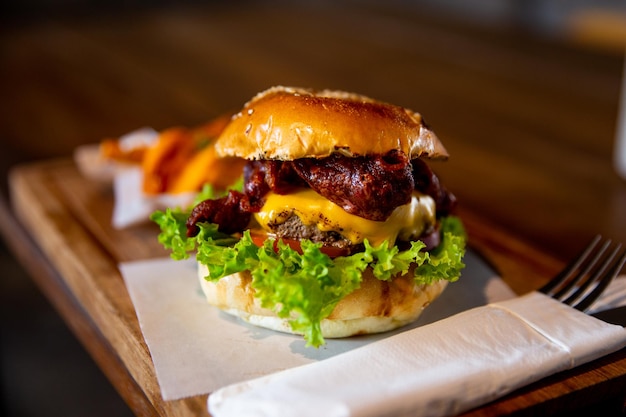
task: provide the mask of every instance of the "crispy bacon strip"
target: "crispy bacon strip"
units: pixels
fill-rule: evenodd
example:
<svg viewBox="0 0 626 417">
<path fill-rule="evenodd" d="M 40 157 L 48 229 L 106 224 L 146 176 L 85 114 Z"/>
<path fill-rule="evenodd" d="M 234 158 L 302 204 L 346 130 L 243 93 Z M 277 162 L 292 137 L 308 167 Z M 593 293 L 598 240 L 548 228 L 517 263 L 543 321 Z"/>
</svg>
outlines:
<svg viewBox="0 0 626 417">
<path fill-rule="evenodd" d="M 244 169 L 244 194 L 232 191 L 229 195 L 221 199 L 204 201 L 195 207 L 187 222 L 188 235 L 193 237 L 197 232 L 196 223 L 205 221 L 220 224 L 220 231 L 228 233 L 241 232 L 246 229 L 253 213 L 259 211 L 263 207 L 265 195 L 270 191 L 280 194 L 287 194 L 296 187 L 310 187 L 323 196 L 341 206 L 348 212 L 364 218 L 383 222 L 397 206 L 409 203 L 413 189 L 429 195 L 435 200 L 438 216 L 446 215 L 454 209 L 456 202 L 454 195 L 450 193 L 441 185 L 437 176 L 426 163 L 418 159 L 411 161 L 400 151 L 392 151 L 386 154 L 363 157 L 348 157 L 336 154 L 326 158 L 318 159 L 310 158 L 291 161 L 276 161 L 268 160 L 248 161 Z"/>
<path fill-rule="evenodd" d="M 348 157 L 337 154 L 321 159 L 308 158 L 295 160 L 293 164 L 296 171 L 308 184 L 314 190 L 329 200 L 340 206 L 347 212 L 373 221 L 385 221 L 396 207 L 406 204 L 410 201 L 414 185 L 410 161 L 404 153 L 395 150 L 383 155 L 377 155 L 369 157 Z"/>
<path fill-rule="evenodd" d="M 251 209 L 254 211 L 259 211 L 264 203 L 263 199 L 267 192 L 272 191 L 278 194 L 287 194 L 294 189 L 298 187 L 306 187 L 307 185 L 298 175 L 294 170 L 292 162 L 288 162 L 269 160 L 256 160 L 254 161 L 249 161 L 244 168 L 244 190 L 246 194 L 250 199 Z"/>
<path fill-rule="evenodd" d="M 231 190 L 227 196 L 216 200 L 207 200 L 203 201 L 194 207 L 186 223 L 187 229 L 187 234 L 189 237 L 197 235 L 198 231 L 197 223 L 204 222 L 214 223 L 219 225 L 218 230 L 224 233 L 230 234 L 240 232 L 246 229 L 251 219 L 251 213 L 247 196 L 237 191 Z"/>
<path fill-rule="evenodd" d="M 437 212 L 437 216 L 445 216 L 452 212 L 456 206 L 457 202 L 456 197 L 441 184 L 438 177 L 426 163 L 419 159 L 415 159 L 411 162 L 415 186 L 415 190 L 432 197 L 436 204 Z"/>
</svg>

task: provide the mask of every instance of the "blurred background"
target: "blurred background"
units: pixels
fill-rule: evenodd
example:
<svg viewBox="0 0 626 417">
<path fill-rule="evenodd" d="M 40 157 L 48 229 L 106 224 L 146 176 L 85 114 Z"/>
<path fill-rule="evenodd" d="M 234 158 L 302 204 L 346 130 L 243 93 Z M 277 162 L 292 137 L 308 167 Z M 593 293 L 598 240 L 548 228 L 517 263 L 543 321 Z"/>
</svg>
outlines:
<svg viewBox="0 0 626 417">
<path fill-rule="evenodd" d="M 419 110 L 440 135 L 456 159 L 481 157 L 481 146 L 496 146 L 511 159 L 502 162 L 511 173 L 518 169 L 517 158 L 542 160 L 533 148 L 568 141 L 574 142 L 572 154 L 554 163 L 554 175 L 567 175 L 594 193 L 593 172 L 612 172 L 611 160 L 614 147 L 626 37 L 626 3 L 622 0 L 474 0 L 461 2 L 446 0 L 328 1 L 4 0 L 0 6 L 0 186 L 4 199 L 8 194 L 7 176 L 12 165 L 44 159 L 69 157 L 77 146 L 117 136 L 143 126 L 161 129 L 177 125 L 194 126 L 227 111 L 237 109 L 255 93 L 275 84 L 350 90 Z M 0 414 L 7 416 L 130 416 L 130 411 L 18 264 L 8 247 L 0 240 Z M 557 209 L 558 196 L 547 196 L 544 202 L 522 201 L 524 183 L 509 193 L 488 182 L 477 181 L 475 190 L 461 190 L 479 201 L 481 193 L 503 192 L 502 205 L 483 209 L 496 223 L 515 204 L 527 204 L 529 211 Z M 616 174 L 593 198 L 614 208 L 613 219 L 589 219 L 593 224 L 608 221 L 620 225 L 626 235 L 626 193 L 623 182 Z M 593 227 L 575 222 L 582 216 L 574 209 L 553 221 L 562 223 L 562 236 L 539 242 L 558 254 L 570 254 L 573 247 L 558 247 L 564 236 L 585 237 Z M 529 218 L 518 226 L 529 236 L 540 235 L 542 218 Z M 441 170 L 451 190 L 461 174 Z M 558 132 L 551 129 L 553 119 L 572 127 Z M 489 174 L 475 166 L 469 173 L 483 179 Z M 520 109 L 515 115 L 504 114 L 503 107 L 513 105 Z M 493 135 L 501 135 L 502 141 L 493 142 Z M 537 187 L 544 178 L 537 174 Z"/>
</svg>

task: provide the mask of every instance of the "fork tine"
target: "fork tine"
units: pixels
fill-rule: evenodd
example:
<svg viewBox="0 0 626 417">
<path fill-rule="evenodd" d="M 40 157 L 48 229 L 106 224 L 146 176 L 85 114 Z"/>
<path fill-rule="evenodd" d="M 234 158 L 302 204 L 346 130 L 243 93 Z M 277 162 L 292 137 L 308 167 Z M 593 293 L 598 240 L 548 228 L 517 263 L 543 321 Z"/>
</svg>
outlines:
<svg viewBox="0 0 626 417">
<path fill-rule="evenodd" d="M 588 257 L 601 239 L 601 235 L 596 235 L 585 249 L 577 256 L 558 274 L 542 287 L 538 291 L 543 293 L 552 296 L 560 289 L 563 284 L 568 282 L 570 277 L 581 265 Z"/>
<path fill-rule="evenodd" d="M 565 300 L 568 300 L 574 291 L 578 289 L 582 289 L 581 293 L 594 281 L 587 279 L 591 271 L 601 269 L 606 266 L 602 263 L 599 268 L 596 266 L 611 243 L 611 240 L 607 240 L 595 251 L 595 255 L 589 260 L 585 259 L 582 263 L 586 265 L 579 271 L 576 277 L 572 277 L 563 288 L 559 289 L 553 296 L 555 298 L 568 304 Z M 610 259 L 604 262 L 610 262 Z"/>
<path fill-rule="evenodd" d="M 568 304 L 581 311 L 586 311 L 597 299 L 604 291 L 614 277 L 618 275 L 623 266 L 626 261 L 626 250 L 618 255 L 622 244 L 618 244 L 610 254 L 606 258 L 602 265 L 574 294 L 564 301 L 565 304 Z M 588 291 L 595 282 L 596 286 L 590 291 Z"/>
<path fill-rule="evenodd" d="M 601 236 L 597 235 L 579 255 L 548 283 L 538 290 L 562 302 L 582 311 L 587 310 L 603 292 L 615 276 L 619 273 L 626 262 L 626 250 L 619 254 L 622 245 L 618 242 L 615 247 L 609 254 L 604 255 L 611 244 L 611 240 L 606 240 L 603 244 Z"/>
</svg>

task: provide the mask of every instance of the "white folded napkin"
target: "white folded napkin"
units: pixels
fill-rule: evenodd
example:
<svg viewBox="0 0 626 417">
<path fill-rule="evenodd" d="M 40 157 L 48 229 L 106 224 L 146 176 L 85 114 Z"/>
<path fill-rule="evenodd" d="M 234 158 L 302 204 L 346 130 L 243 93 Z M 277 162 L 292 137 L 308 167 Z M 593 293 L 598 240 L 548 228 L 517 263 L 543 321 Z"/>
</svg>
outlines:
<svg viewBox="0 0 626 417">
<path fill-rule="evenodd" d="M 620 326 L 610 325 L 562 304 L 540 293 L 534 292 L 524 296 L 471 309 L 431 324 L 408 331 L 331 358 L 223 388 L 210 395 L 208 401 L 209 411 L 214 417 L 243 416 L 327 416 L 443 416 L 457 414 L 488 402 L 525 385 L 557 372 L 580 365 L 626 346 L 626 330 Z"/>
</svg>

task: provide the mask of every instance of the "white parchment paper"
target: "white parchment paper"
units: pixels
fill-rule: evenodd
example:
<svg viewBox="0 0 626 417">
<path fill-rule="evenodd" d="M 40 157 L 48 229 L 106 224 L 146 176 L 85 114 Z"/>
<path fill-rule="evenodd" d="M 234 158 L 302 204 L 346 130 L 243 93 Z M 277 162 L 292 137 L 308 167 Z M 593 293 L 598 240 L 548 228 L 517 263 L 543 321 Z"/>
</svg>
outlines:
<svg viewBox="0 0 626 417">
<path fill-rule="evenodd" d="M 143 334 L 152 356 L 163 398 L 169 400 L 213 392 L 220 387 L 300 365 L 322 360 L 417 326 L 433 322 L 464 310 L 491 302 L 510 298 L 515 295 L 477 255 L 469 251 L 465 259 L 467 266 L 460 280 L 449 285 L 440 298 L 428 307 L 417 322 L 394 332 L 344 339 L 328 339 L 326 344 L 318 349 L 305 347 L 305 341 L 300 336 L 281 333 L 252 326 L 228 315 L 207 304 L 201 291 L 197 276 L 195 260 L 179 261 L 164 259 L 124 263 L 120 267 L 136 310 Z"/>
<path fill-rule="evenodd" d="M 514 298 L 515 294 L 478 255 L 469 250 L 465 259 L 467 266 L 460 280 L 449 285 L 440 298 L 428 307 L 417 322 L 393 332 L 342 339 L 327 339 L 327 344 L 317 349 L 305 347 L 305 341 L 300 336 L 281 333 L 253 326 L 228 315 L 207 304 L 198 281 L 195 260 L 179 261 L 162 259 L 123 263 L 120 268 L 135 308 L 145 340 L 152 356 L 163 398 L 169 400 L 210 393 L 226 386 L 302 365 L 320 361 L 426 324 L 432 323 L 464 311 L 487 304 Z M 626 277 L 620 277 L 597 303 L 597 310 L 626 303 Z"/>
</svg>

